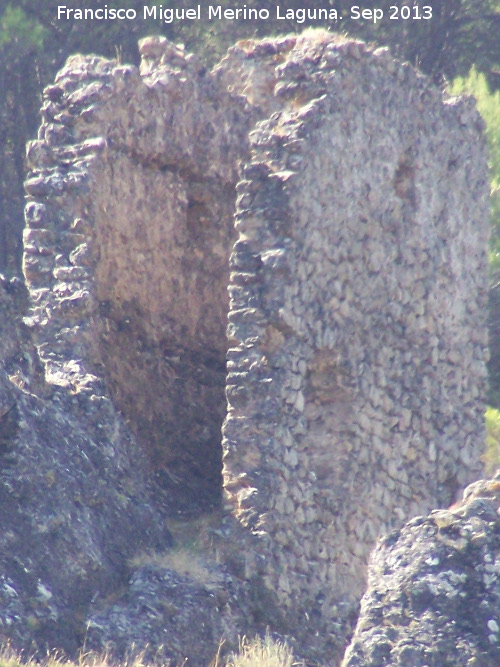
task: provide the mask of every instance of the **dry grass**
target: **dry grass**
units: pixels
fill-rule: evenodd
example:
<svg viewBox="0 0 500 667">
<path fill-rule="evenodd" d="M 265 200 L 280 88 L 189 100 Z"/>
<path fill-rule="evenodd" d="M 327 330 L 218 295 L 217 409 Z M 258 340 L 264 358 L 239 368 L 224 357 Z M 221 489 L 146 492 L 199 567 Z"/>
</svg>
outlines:
<svg viewBox="0 0 500 667">
<path fill-rule="evenodd" d="M 61 657 L 56 654 L 50 655 L 44 660 L 26 659 L 21 657 L 9 648 L 3 648 L 0 653 L 0 667 L 115 667 L 105 654 L 100 656 L 91 653 L 87 654 L 82 654 L 79 659 L 73 662 Z M 140 657 L 123 664 L 119 667 L 147 667 Z"/>
<path fill-rule="evenodd" d="M 175 571 L 179 574 L 186 576 L 204 586 L 209 586 L 216 585 L 218 581 L 218 577 L 216 571 L 210 568 L 207 562 L 202 555 L 194 552 L 190 549 L 181 547 L 182 548 L 175 548 L 165 552 L 150 552 L 138 554 L 130 561 L 130 565 L 134 567 L 139 567 L 150 564 L 163 568 Z"/>
<path fill-rule="evenodd" d="M 296 662 L 292 652 L 286 643 L 275 640 L 267 633 L 264 639 L 256 638 L 250 640 L 246 637 L 241 638 L 238 654 L 230 654 L 228 661 L 224 663 L 224 667 L 300 667 L 303 663 Z"/>
<path fill-rule="evenodd" d="M 110 659 L 106 654 L 100 655 L 92 653 L 82 653 L 78 659 L 74 661 L 70 661 L 55 654 L 47 656 L 45 660 L 21 658 L 18 654 L 9 648 L 0 649 L 0 667 L 184 667 L 185 662 L 174 666 L 171 662 L 161 665 L 152 665 L 144 661 L 140 655 L 128 660 L 118 663 Z"/>
<path fill-rule="evenodd" d="M 209 667 L 303 667 L 303 663 L 296 662 L 290 649 L 284 642 L 277 641 L 266 635 L 264 639 L 256 638 L 252 640 L 244 637 L 240 640 L 239 653 L 230 655 L 227 659 L 222 659 L 220 655 L 223 644 L 221 640 L 217 654 Z M 77 661 L 72 662 L 60 657 L 56 654 L 48 657 L 42 661 L 31 659 L 23 659 L 8 647 L 0 651 L 0 667 L 174 667 L 171 663 L 162 665 L 148 665 L 140 656 L 128 661 L 118 664 L 109 659 L 106 655 L 96 655 L 92 653 L 83 653 Z M 179 664 L 175 667 L 183 667 L 183 664 Z"/>
<path fill-rule="evenodd" d="M 197 519 L 176 521 L 171 519 L 168 524 L 168 528 L 174 539 L 175 547 L 163 552 L 144 552 L 138 554 L 128 562 L 131 567 L 139 567 L 149 564 L 171 570 L 188 577 L 202 585 L 211 587 L 218 584 L 219 576 L 217 572 L 218 554 L 210 533 L 220 524 L 220 516 L 217 512 L 211 515 L 205 515 Z"/>
</svg>

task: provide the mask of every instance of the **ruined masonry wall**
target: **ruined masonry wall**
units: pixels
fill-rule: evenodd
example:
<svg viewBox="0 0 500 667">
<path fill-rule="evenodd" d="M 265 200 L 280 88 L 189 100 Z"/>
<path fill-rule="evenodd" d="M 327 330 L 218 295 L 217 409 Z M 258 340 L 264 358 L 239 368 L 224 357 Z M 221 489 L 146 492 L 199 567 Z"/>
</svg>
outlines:
<svg viewBox="0 0 500 667">
<path fill-rule="evenodd" d="M 242 169 L 235 220 L 239 236 L 231 256 L 228 370 L 228 414 L 223 428 L 224 480 L 228 505 L 256 540 L 248 549 L 247 571 L 260 573 L 299 627 L 317 623 L 326 637 L 353 611 L 364 589 L 366 560 L 376 538 L 408 518 L 451 503 L 465 482 L 481 474 L 486 349 L 485 306 L 487 279 L 487 180 L 480 120 L 471 101 L 443 100 L 441 94 L 408 65 L 396 64 L 384 49 L 373 53 L 357 43 L 299 42 L 280 67 L 276 93 L 284 108 L 252 132 L 252 160 Z"/>
<path fill-rule="evenodd" d="M 210 74 L 180 49 L 157 37 L 141 42 L 141 70 L 92 57 L 70 59 L 46 94 L 39 139 L 29 145 L 24 270 L 32 301 L 30 317 L 49 382 L 69 387 L 76 393 L 109 393 L 146 450 L 153 470 L 179 512 L 218 504 L 223 470 L 224 505 L 230 513 L 222 559 L 253 591 L 255 621 L 282 609 L 288 629 L 324 654 L 338 655 L 365 584 L 366 558 L 377 536 L 432 507 L 452 503 L 459 488 L 480 475 L 485 387 L 488 203 L 488 177 L 481 120 L 471 99 L 447 99 L 410 66 L 395 62 L 387 51 L 315 31 L 300 36 L 238 43 Z"/>
<path fill-rule="evenodd" d="M 39 138 L 28 145 L 28 162 L 32 170 L 26 185 L 27 192 L 24 271 L 33 302 L 29 322 L 34 328 L 49 382 L 92 393 L 108 392 L 140 440 L 159 482 L 169 491 L 173 511 L 195 511 L 197 503 L 206 508 L 220 502 L 221 484 L 220 430 L 225 411 L 225 372 L 228 258 L 234 235 L 232 219 L 237 156 L 247 146 L 245 124 L 229 138 L 223 129 L 229 103 L 235 123 L 244 106 L 219 87 L 213 77 L 206 76 L 196 60 L 165 40 L 147 39 L 141 43 L 141 69 L 92 57 L 73 56 L 46 92 Z"/>
</svg>

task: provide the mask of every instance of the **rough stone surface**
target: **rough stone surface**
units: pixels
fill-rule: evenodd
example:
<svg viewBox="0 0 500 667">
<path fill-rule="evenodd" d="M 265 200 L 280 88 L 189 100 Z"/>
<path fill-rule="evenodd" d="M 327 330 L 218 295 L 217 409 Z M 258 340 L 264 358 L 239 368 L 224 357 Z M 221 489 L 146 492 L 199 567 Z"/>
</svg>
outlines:
<svg viewBox="0 0 500 667">
<path fill-rule="evenodd" d="M 163 549 L 172 544 L 164 520 L 150 493 L 142 455 L 108 399 L 81 393 L 73 394 L 45 382 L 37 354 L 21 316 L 25 295 L 23 286 L 1 279 L 0 284 L 1 334 L 0 403 L 0 640 L 19 650 L 47 652 L 55 647 L 73 654 L 81 647 L 85 632 L 85 612 L 92 598 L 109 593 L 126 581 L 127 559 L 146 546 Z"/>
<path fill-rule="evenodd" d="M 102 394 L 101 378 L 105 379 L 109 392 L 148 454 L 152 469 L 177 502 L 178 511 L 189 511 L 195 499 L 203 506 L 219 502 L 221 483 L 220 427 L 224 412 L 228 255 L 234 235 L 232 219 L 237 158 L 245 143 L 247 120 L 239 122 L 242 104 L 230 99 L 190 56 L 168 42 L 159 42 L 162 57 L 151 56 L 151 39 L 143 42 L 141 71 L 97 58 L 72 57 L 48 91 L 38 140 L 29 144 L 27 153 L 32 172 L 26 183 L 27 197 L 24 268 L 33 303 L 31 318 L 49 381 L 66 387 L 76 382 Z M 74 372 L 75 355 L 83 366 Z M 229 136 L 227 123 L 236 129 Z"/>
<path fill-rule="evenodd" d="M 379 542 L 370 559 L 367 591 L 362 599 L 360 616 L 352 642 L 346 653 L 342 667 L 424 667 L 494 667 L 500 663 L 500 475 L 493 479 L 473 483 L 465 490 L 462 501 L 446 510 L 435 510 L 426 517 L 417 517 Z"/>
<path fill-rule="evenodd" d="M 193 665 L 203 663 L 220 638 L 267 627 L 295 637 L 310 659 L 325 665 L 340 661 L 364 589 L 368 555 L 377 537 L 416 515 L 454 501 L 458 489 L 479 476 L 484 437 L 487 278 L 488 176 L 481 119 L 470 99 L 447 99 L 411 66 L 396 62 L 386 51 L 314 30 L 301 36 L 238 43 L 212 72 L 162 37 L 142 40 L 140 69 L 94 57 L 72 57 L 45 93 L 39 138 L 29 144 L 24 265 L 30 305 L 24 330 L 33 347 L 34 371 L 5 392 L 18 392 L 36 471 L 53 491 L 12 500 L 28 515 L 32 533 L 42 524 L 40 556 L 32 567 L 41 581 L 42 611 L 14 613 L 33 624 L 18 635 L 66 648 L 61 636 L 80 642 L 78 614 L 93 645 L 124 657 L 137 645 L 178 661 L 182 652 L 174 627 L 199 625 L 196 647 L 183 648 Z M 223 494 L 225 515 L 213 539 L 220 577 L 217 595 L 166 568 L 132 569 L 127 560 L 139 549 L 159 550 L 169 544 L 164 516 L 186 517 L 219 506 Z M 81 516 L 87 529 L 48 568 L 53 526 L 75 531 Z M 8 595 L 20 585 L 9 579 L 4 597 L 16 609 L 37 594 Z M 99 545 L 97 575 L 90 575 L 94 540 Z M 13 400 L 5 398 L 6 432 L 10 429 Z M 73 495 L 72 480 L 81 477 L 85 493 Z M 81 597 L 71 567 L 75 567 L 84 581 Z M 1 637 L 15 636 L 9 624 L 0 627 Z M 55 509 L 36 514 L 55 496 Z M 93 487 L 103 490 L 93 506 Z M 19 479 L 30 480 L 26 467 Z"/>
<path fill-rule="evenodd" d="M 203 585 L 186 576 L 165 568 L 149 565 L 138 568 L 133 574 L 126 591 L 120 600 L 91 615 L 87 625 L 86 649 L 101 652 L 104 646 L 118 660 L 129 660 L 139 656 L 145 663 L 180 665 L 189 657 L 189 664 L 195 667 L 206 667 L 214 658 L 215 650 L 221 638 L 228 636 L 228 629 L 225 625 L 228 593 L 217 575 L 212 582 Z"/>
<path fill-rule="evenodd" d="M 245 553 L 247 577 L 258 572 L 266 588 L 273 591 L 289 622 L 309 643 L 318 631 L 322 650 L 330 641 L 332 653 L 345 636 L 364 588 L 367 557 L 377 536 L 434 507 L 451 504 L 460 488 L 480 474 L 480 456 L 484 445 L 483 422 L 485 381 L 487 272 L 486 245 L 488 212 L 481 122 L 471 101 L 447 100 L 411 67 L 394 63 L 385 49 L 372 52 L 359 42 L 337 43 L 321 35 L 286 43 L 272 61 L 275 74 L 274 103 L 282 106 L 250 133 L 252 160 L 242 166 L 234 222 L 239 235 L 231 255 L 227 396 L 228 412 L 223 429 L 225 499 L 251 538 Z M 247 60 L 259 60 L 261 46 L 247 46 Z M 241 76 L 243 91 L 252 86 Z"/>
</svg>

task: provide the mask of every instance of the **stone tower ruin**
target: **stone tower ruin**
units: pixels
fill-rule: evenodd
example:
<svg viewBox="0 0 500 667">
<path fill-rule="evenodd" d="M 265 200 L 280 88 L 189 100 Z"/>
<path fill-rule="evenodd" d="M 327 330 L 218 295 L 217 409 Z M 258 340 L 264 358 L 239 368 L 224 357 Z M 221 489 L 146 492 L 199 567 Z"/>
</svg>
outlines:
<svg viewBox="0 0 500 667">
<path fill-rule="evenodd" d="M 175 511 L 189 514 L 222 503 L 227 512 L 222 550 L 235 576 L 256 586 L 256 597 L 281 610 L 286 627 L 320 645 L 339 646 L 364 589 L 367 557 L 377 537 L 430 508 L 450 504 L 461 487 L 480 475 L 485 390 L 488 205 L 488 177 L 481 120 L 471 99 L 449 99 L 409 65 L 396 62 L 387 51 L 315 31 L 299 36 L 238 43 L 210 73 L 194 57 L 159 37 L 141 41 L 141 70 L 95 57 L 72 57 L 46 92 L 39 138 L 29 144 L 24 269 L 31 298 L 30 323 L 48 380 L 77 394 L 109 395 L 143 448 L 152 474 L 168 493 Z"/>
</svg>

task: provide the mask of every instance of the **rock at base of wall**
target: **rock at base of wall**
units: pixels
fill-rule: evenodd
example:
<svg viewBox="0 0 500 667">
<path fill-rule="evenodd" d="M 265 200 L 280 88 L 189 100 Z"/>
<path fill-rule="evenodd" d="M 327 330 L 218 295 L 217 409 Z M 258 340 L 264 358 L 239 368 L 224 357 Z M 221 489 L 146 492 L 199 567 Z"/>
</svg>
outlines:
<svg viewBox="0 0 500 667">
<path fill-rule="evenodd" d="M 371 556 L 368 589 L 362 600 L 360 617 L 354 635 L 341 667 L 480 667 L 495 667 L 500 664 L 500 473 L 491 480 L 472 483 L 464 492 L 463 501 L 446 510 L 435 510 L 426 517 L 417 517 L 381 540 Z"/>
<path fill-rule="evenodd" d="M 149 664 L 183 664 L 187 659 L 192 667 L 204 667 L 209 664 L 216 654 L 219 643 L 227 633 L 228 620 L 227 609 L 228 595 L 217 575 L 204 581 L 197 581 L 191 577 L 151 563 L 138 568 L 130 578 L 126 591 L 114 604 L 104 606 L 102 612 L 96 609 L 87 622 L 86 649 L 100 654 L 105 653 L 113 655 L 113 659 L 128 661 L 140 656 L 142 661 Z"/>
</svg>

